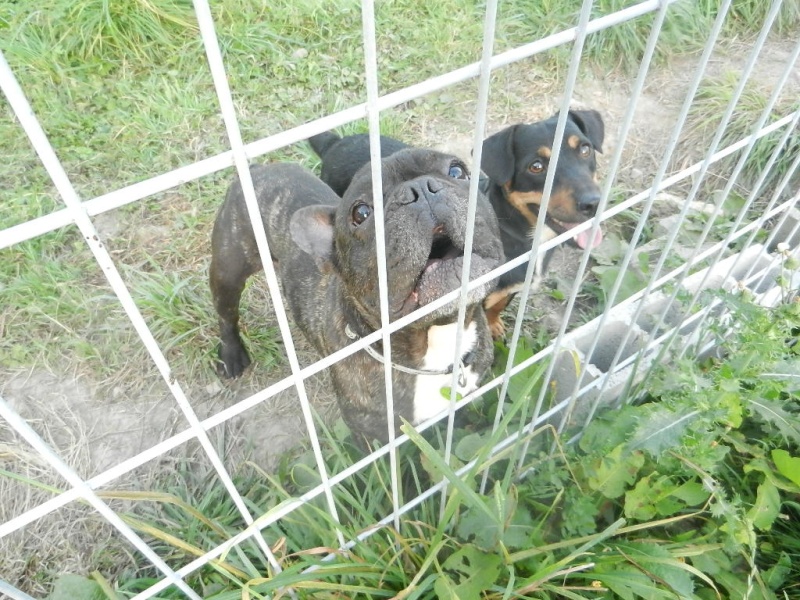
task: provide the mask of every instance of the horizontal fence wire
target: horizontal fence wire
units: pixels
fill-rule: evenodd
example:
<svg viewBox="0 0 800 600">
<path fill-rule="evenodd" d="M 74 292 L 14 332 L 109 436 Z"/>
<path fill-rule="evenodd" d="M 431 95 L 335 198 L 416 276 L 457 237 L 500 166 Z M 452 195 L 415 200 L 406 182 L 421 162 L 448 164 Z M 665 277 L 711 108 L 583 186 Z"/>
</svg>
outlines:
<svg viewBox="0 0 800 600">
<path fill-rule="evenodd" d="M 634 206 L 643 210 L 619 273 L 578 370 L 578 376 L 568 397 L 545 410 L 546 385 L 541 388 L 528 423 L 490 448 L 490 458 L 522 445 L 519 468 L 531 438 L 543 424 L 555 420 L 561 433 L 577 400 L 590 391 L 597 392 L 582 426 L 587 426 L 601 405 L 613 375 L 629 371 L 626 386 L 633 387 L 639 366 L 652 370 L 659 361 L 644 362 L 645 357 L 662 356 L 679 340 L 680 326 L 660 334 L 663 323 L 692 267 L 701 265 L 708 270 L 686 306 L 684 323 L 702 326 L 713 312 L 714 302 L 693 313 L 705 284 L 733 242 L 745 238 L 745 248 L 754 242 L 758 229 L 771 218 L 779 221 L 765 244 L 768 248 L 799 197 L 781 201 L 800 163 L 797 157 L 772 194 L 766 209 L 752 222 L 744 223 L 768 172 L 800 122 L 800 109 L 767 124 L 800 54 L 798 42 L 769 101 L 747 137 L 719 149 L 722 137 L 782 3 L 774 2 L 744 68 L 739 84 L 701 161 L 667 176 L 695 95 L 732 1 L 722 4 L 653 182 L 647 189 L 609 207 L 608 200 L 621 163 L 622 152 L 664 22 L 673 0 L 645 1 L 596 19 L 590 19 L 593 0 L 584 0 L 575 27 L 493 56 L 494 24 L 498 0 L 487 2 L 481 61 L 380 97 L 373 0 L 362 1 L 367 102 L 247 144 L 242 137 L 208 0 L 192 0 L 231 150 L 82 202 L 4 58 L 0 53 L 0 86 L 67 208 L 0 230 L 0 250 L 72 225 L 77 227 L 190 427 L 93 477 L 84 480 L 0 397 L 0 415 L 71 487 L 0 525 L 0 538 L 11 534 L 76 500 L 86 501 L 141 553 L 160 574 L 160 580 L 134 597 L 143 600 L 175 585 L 190 598 L 200 598 L 184 578 L 251 538 L 277 573 L 282 569 L 263 531 L 314 499 L 322 498 L 334 523 L 340 523 L 333 488 L 388 455 L 390 463 L 392 512 L 376 516 L 375 526 L 348 540 L 340 528 L 334 529 L 340 549 L 347 550 L 389 524 L 399 529 L 400 517 L 441 492 L 443 512 L 447 495 L 446 478 L 402 504 L 397 478 L 397 448 L 409 442 L 409 436 L 395 431 L 393 419 L 388 419 L 389 443 L 337 473 L 328 473 L 304 381 L 369 345 L 382 341 L 386 359 L 384 371 L 388 415 L 393 414 L 390 334 L 457 300 L 459 325 L 464 323 L 468 292 L 521 265 L 528 264 L 505 371 L 458 400 L 454 372 L 448 411 L 415 427 L 421 432 L 446 419 L 445 461 L 451 459 L 455 412 L 489 391 L 498 390 L 500 399 L 492 431 L 500 427 L 502 405 L 512 377 L 549 357 L 544 380 L 549 381 L 560 352 L 575 342 L 578 333 L 566 330 L 590 256 L 590 247 L 584 250 L 558 335 L 546 348 L 516 364 L 515 355 L 537 258 L 580 232 L 589 231 L 592 240 L 602 224 Z M 565 44 L 573 45 L 541 211 L 546 211 L 586 36 L 653 12 L 655 16 L 595 218 L 543 242 L 544 219 L 539 220 L 527 253 L 469 282 L 469 252 L 465 252 L 462 286 L 423 308 L 390 323 L 382 219 L 378 217 L 378 254 L 382 328 L 304 368 L 299 364 L 248 165 L 251 160 L 324 131 L 367 117 L 369 126 L 376 214 L 382 214 L 379 135 L 381 111 L 477 77 L 473 172 L 479 172 L 492 71 Z M 137 307 L 113 259 L 98 236 L 90 218 L 234 166 L 240 179 L 291 374 L 257 393 L 206 418 L 199 418 Z M 171 567 L 103 501 L 97 490 L 193 439 L 198 441 L 246 525 L 239 533 L 177 569 Z M 320 479 L 318 486 L 262 515 L 252 515 L 209 438 L 208 431 L 252 409 L 283 390 L 296 390 Z M 648 215 L 660 192 L 694 179 L 658 262 L 643 289 L 620 302 L 615 301 Z M 649 298 L 670 284 L 675 286 L 639 352 L 623 358 L 629 330 L 602 377 L 584 382 L 604 325 L 613 317 L 612 309 L 633 307 L 634 323 Z M 663 274 L 668 254 L 687 218 L 693 201 L 711 166 L 740 152 L 735 168 L 697 243 L 692 261 Z M 756 183 L 724 239 L 704 248 L 712 227 L 756 142 L 778 131 L 782 134 L 762 177 Z M 471 246 L 479 182 L 475 176 L 470 184 L 468 250 Z M 752 264 L 742 280 L 760 282 L 769 276 L 771 265 L 758 269 Z M 0 593 L 26 600 L 31 596 L 0 580 Z M 474 459 L 455 471 L 461 476 L 478 466 Z M 740 263 L 738 256 L 723 278 L 728 279 Z M 679 349 L 681 356 L 692 347 L 688 338 Z M 458 335 L 453 356 L 459 357 L 462 336 Z"/>
<path fill-rule="evenodd" d="M 102 195 L 84 202 L 87 213 L 94 216 L 157 194 L 232 166 L 234 162 L 232 150 L 214 156 Z M 314 135 L 365 118 L 367 106 L 363 103 L 245 145 L 246 156 L 251 160 L 295 143 L 301 142 Z M 384 111 L 478 76 L 480 72 L 480 62 L 467 66 L 385 95 L 378 98 L 378 110 Z M 37 237 L 71 224 L 72 220 L 67 211 L 63 209 L 0 231 L 0 249 Z M 574 39 L 575 29 L 569 29 L 494 56 L 490 64 L 493 70 L 506 66 L 568 43 Z M 631 20 L 653 11 L 665 2 L 671 4 L 680 0 L 649 0 L 590 21 L 587 33 L 595 33 Z"/>
</svg>

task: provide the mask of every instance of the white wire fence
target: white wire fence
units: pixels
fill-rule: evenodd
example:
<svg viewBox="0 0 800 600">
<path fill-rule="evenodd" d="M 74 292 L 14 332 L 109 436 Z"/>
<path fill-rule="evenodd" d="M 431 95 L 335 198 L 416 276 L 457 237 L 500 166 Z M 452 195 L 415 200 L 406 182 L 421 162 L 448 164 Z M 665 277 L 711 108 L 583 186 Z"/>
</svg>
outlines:
<svg viewBox="0 0 800 600">
<path fill-rule="evenodd" d="M 748 286 L 770 302 L 774 295 L 772 282 L 781 260 L 769 251 L 780 242 L 796 238 L 800 224 L 793 211 L 797 200 L 796 177 L 800 156 L 795 157 L 782 179 L 767 185 L 767 175 L 797 133 L 800 109 L 772 119 L 778 99 L 796 74 L 800 43 L 795 44 L 764 109 L 746 137 L 724 146 L 723 136 L 754 71 L 782 4 L 774 1 L 741 71 L 739 82 L 700 161 L 673 172 L 674 157 L 691 108 L 732 4 L 725 0 L 710 31 L 670 137 L 664 141 L 662 159 L 647 188 L 611 204 L 626 144 L 666 17 L 677 0 L 648 0 L 591 20 L 592 0 L 583 1 L 575 27 L 495 55 L 494 46 L 497 0 L 489 0 L 485 9 L 482 60 L 385 95 L 379 95 L 374 7 L 372 0 L 362 1 L 363 35 L 367 101 L 251 143 L 244 142 L 208 0 L 194 0 L 194 8 L 231 150 L 89 199 L 80 198 L 7 61 L 0 55 L 0 87 L 66 208 L 0 231 L 0 250 L 66 227 L 77 227 L 190 427 L 88 479 L 84 479 L 1 397 L 0 414 L 7 424 L 67 482 L 70 488 L 0 524 L 0 538 L 14 533 L 78 500 L 86 501 L 153 565 L 158 581 L 134 597 L 147 599 L 174 585 L 190 598 L 201 598 L 183 579 L 252 538 L 277 574 L 282 567 L 264 531 L 313 499 L 322 497 L 333 524 L 341 521 L 334 488 L 387 455 L 390 459 L 392 512 L 375 516 L 375 526 L 355 539 L 346 539 L 341 528 L 334 528 L 340 549 L 350 548 L 387 524 L 399 529 L 400 517 L 439 493 L 443 510 L 448 491 L 444 481 L 414 497 L 403 499 L 397 477 L 397 449 L 410 441 L 389 422 L 388 443 L 340 472 L 328 472 L 305 381 L 346 357 L 380 340 L 385 356 L 386 412 L 393 415 L 390 334 L 455 300 L 459 303 L 458 319 L 463 325 L 469 291 L 520 265 L 529 265 L 508 343 L 509 353 L 504 370 L 461 399 L 455 395 L 457 373 L 453 373 L 450 410 L 417 426 L 423 431 L 440 421 L 446 422 L 445 462 L 451 461 L 456 412 L 494 389 L 500 397 L 493 427 L 497 429 L 512 377 L 549 357 L 543 380 L 557 382 L 558 398 L 549 405 L 547 384 L 532 398 L 528 425 L 491 449 L 494 455 L 518 443 L 526 449 L 530 433 L 545 422 L 576 435 L 600 409 L 631 389 L 670 352 L 681 355 L 703 349 L 703 328 L 716 303 L 704 301 L 703 289 Z M 576 88 L 586 36 L 652 13 L 655 18 L 608 165 L 604 169 L 601 201 L 594 218 L 552 239 L 546 239 L 544 218 L 532 233 L 530 251 L 476 280 L 469 281 L 469 262 L 479 178 L 472 178 L 462 288 L 390 324 L 380 184 L 374 188 L 383 328 L 306 367 L 300 365 L 265 233 L 248 165 L 263 155 L 357 120 L 367 118 L 373 159 L 379 155 L 380 115 L 384 111 L 463 82 L 477 79 L 471 171 L 479 173 L 493 72 L 546 51 L 572 44 L 571 60 L 565 79 L 551 162 L 540 212 L 546 214 L 569 109 Z M 205 418 L 200 417 L 184 382 L 178 380 L 120 273 L 120 267 L 104 245 L 91 218 L 233 166 L 240 178 L 291 374 L 251 396 Z M 96 492 L 191 440 L 199 443 L 246 525 L 239 533 L 182 566 L 170 566 Z M 248 506 L 208 434 L 209 430 L 254 409 L 280 392 L 295 388 L 314 455 L 320 483 L 302 495 L 258 515 Z M 601 316 L 578 328 L 568 329 L 582 288 L 572 286 L 559 332 L 544 349 L 519 362 L 517 358 L 537 257 L 585 230 L 593 240 L 603 223 L 633 208 L 640 214 Z M 659 255 L 642 289 L 617 302 L 625 275 L 637 258 L 637 244 L 663 191 L 677 189 L 681 207 L 659 247 Z M 769 135 L 780 136 L 763 171 L 722 239 L 711 231 L 757 142 Z M 713 166 L 736 158 L 723 190 L 711 203 L 703 201 L 705 223 L 688 258 L 670 271 L 669 260 Z M 590 266 L 591 247 L 582 253 L 575 281 L 582 282 Z M 0 580 L 0 593 L 16 599 L 30 598 L 10 583 Z M 380 161 L 372 160 L 373 180 L 380 183 Z M 756 236 L 770 224 L 765 243 L 756 246 Z M 454 362 L 459 362 L 461 338 L 454 349 Z M 609 332 L 620 332 L 609 346 Z M 729 250 L 736 241 L 741 252 Z M 654 323 L 640 327 L 645 317 Z"/>
</svg>

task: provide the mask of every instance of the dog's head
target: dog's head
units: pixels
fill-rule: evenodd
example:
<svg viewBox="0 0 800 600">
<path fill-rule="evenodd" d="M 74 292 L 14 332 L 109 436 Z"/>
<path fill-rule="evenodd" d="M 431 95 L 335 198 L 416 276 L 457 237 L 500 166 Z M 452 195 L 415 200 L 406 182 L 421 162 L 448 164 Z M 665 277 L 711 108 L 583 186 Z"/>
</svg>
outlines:
<svg viewBox="0 0 800 600">
<path fill-rule="evenodd" d="M 558 113 L 546 120 L 530 124 L 519 124 L 503 130 L 483 141 L 482 169 L 493 182 L 503 188 L 506 198 L 526 219 L 532 229 L 536 225 L 548 170 L 551 160 L 558 117 Z M 569 110 L 546 216 L 546 224 L 555 234 L 559 234 L 595 216 L 601 195 L 596 180 L 596 152 L 601 152 L 604 138 L 604 125 L 600 114 L 593 110 Z M 573 241 L 580 247 L 597 246 L 603 238 L 600 231 L 594 240 L 589 240 L 589 230 L 575 236 Z"/>
<path fill-rule="evenodd" d="M 405 149 L 382 160 L 382 179 L 390 319 L 395 320 L 460 287 L 466 240 L 469 180 L 468 168 L 456 157 L 425 149 Z M 362 316 L 376 328 L 380 322 L 378 276 L 371 167 L 368 163 L 357 173 L 338 207 L 314 206 L 301 209 L 291 219 L 291 235 L 299 247 L 313 256 L 322 270 L 331 270 L 339 276 Z M 474 279 L 499 266 L 504 260 L 496 217 L 486 197 L 479 193 L 471 258 L 470 278 Z M 458 302 L 451 302 L 416 323 L 423 326 L 454 320 Z M 488 283 L 469 293 L 469 304 L 479 304 L 493 289 L 494 283 Z"/>
</svg>

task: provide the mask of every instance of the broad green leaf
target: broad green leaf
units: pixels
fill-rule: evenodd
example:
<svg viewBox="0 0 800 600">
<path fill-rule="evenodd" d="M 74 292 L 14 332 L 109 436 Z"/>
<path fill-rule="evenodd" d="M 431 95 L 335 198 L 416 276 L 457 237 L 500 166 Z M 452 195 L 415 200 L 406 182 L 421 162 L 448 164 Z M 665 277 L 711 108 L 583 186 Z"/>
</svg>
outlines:
<svg viewBox="0 0 800 600">
<path fill-rule="evenodd" d="M 617 550 L 621 553 L 636 566 L 657 581 L 661 582 L 677 593 L 679 597 L 690 597 L 694 591 L 694 586 L 691 575 L 685 565 L 674 559 L 667 549 L 656 544 L 631 543 L 617 546 Z"/>
<path fill-rule="evenodd" d="M 635 489 L 627 491 L 625 502 L 625 515 L 643 521 L 649 520 L 656 515 L 663 516 L 670 516 L 689 506 L 693 506 L 706 500 L 709 494 L 699 483 L 690 481 L 679 486 L 667 476 L 662 476 L 654 480 L 649 475 L 636 483 Z"/>
<path fill-rule="evenodd" d="M 435 583 L 435 589 L 439 598 L 453 598 L 459 600 L 481 600 L 483 591 L 494 585 L 501 570 L 503 560 L 498 554 L 486 552 L 472 545 L 468 544 L 463 546 L 443 562 L 442 569 L 447 576 L 439 578 L 443 584 Z"/>
<path fill-rule="evenodd" d="M 732 191 L 723 199 L 723 214 L 732 217 L 738 214 L 745 205 L 746 203 L 746 197 L 733 191 Z M 717 202 L 716 198 L 714 202 Z"/>
<path fill-rule="evenodd" d="M 466 462 L 475 457 L 485 442 L 484 441 L 479 433 L 471 433 L 459 440 L 454 449 L 454 454 L 461 460 Z"/>
<path fill-rule="evenodd" d="M 414 427 L 405 421 L 401 429 L 421 451 L 424 457 L 428 459 L 432 468 L 437 472 L 445 477 L 459 493 L 463 502 L 468 506 L 483 512 L 486 517 L 498 523 L 497 516 L 487 504 L 484 497 L 479 494 L 463 479 L 457 475 L 451 466 L 447 465 L 443 458 L 422 436 Z"/>
<path fill-rule="evenodd" d="M 527 545 L 533 526 L 533 520 L 530 512 L 526 509 L 517 510 L 516 488 L 512 487 L 507 494 L 498 481 L 493 489 L 491 500 L 488 504 L 496 514 L 496 519 L 488 518 L 484 511 L 470 508 L 465 511 L 457 524 L 456 533 L 463 540 L 470 541 L 485 551 L 494 551 L 501 539 L 506 546 L 515 547 L 522 547 Z"/>
<path fill-rule="evenodd" d="M 732 568 L 731 560 L 724 551 L 720 549 L 716 549 L 694 555 L 691 558 L 691 562 L 696 568 L 705 573 L 713 576 L 722 571 L 730 571 Z"/>
<path fill-rule="evenodd" d="M 665 590 L 650 578 L 633 567 L 625 565 L 617 569 L 612 573 L 593 573 L 592 578 L 599 581 L 624 600 L 633 600 L 640 598 L 647 600 L 674 600 L 675 596 L 673 592 Z"/>
<path fill-rule="evenodd" d="M 434 589 L 437 598 L 443 600 L 460 600 L 456 592 L 455 585 L 446 575 L 440 575 L 435 582 Z"/>
<path fill-rule="evenodd" d="M 777 563 L 774 565 L 764 573 L 763 578 L 766 585 L 772 590 L 777 591 L 786 581 L 791 572 L 791 568 L 792 562 L 790 557 L 787 553 L 782 552 Z"/>
<path fill-rule="evenodd" d="M 756 501 L 752 508 L 747 512 L 747 518 L 752 521 L 756 528 L 765 531 L 770 529 L 780 510 L 781 502 L 779 491 L 768 478 L 762 484 L 758 486 Z"/>
<path fill-rule="evenodd" d="M 611 499 L 620 497 L 625 491 L 627 487 L 635 481 L 638 471 L 644 463 L 644 455 L 640 452 L 627 452 L 621 444 L 607 455 L 595 461 L 593 474 L 589 477 L 588 482 L 591 488 L 600 492 L 606 497 Z"/>
<path fill-rule="evenodd" d="M 721 571 L 715 575 L 715 582 L 719 586 L 723 587 L 727 591 L 727 595 L 723 595 L 724 598 L 734 599 L 743 598 L 741 599 L 755 600 L 763 598 L 761 594 L 757 592 L 757 588 L 752 589 L 754 593 L 750 593 L 748 598 L 748 583 L 746 573 L 738 572 L 729 572 Z"/>
<path fill-rule="evenodd" d="M 725 415 L 717 417 L 716 420 L 732 427 L 737 428 L 741 426 L 743 418 L 743 407 L 740 392 L 729 390 L 722 392 L 714 397 L 716 405 L 725 410 Z M 738 381 L 736 381 L 736 387 L 738 391 Z"/>
<path fill-rule="evenodd" d="M 731 535 L 738 545 L 748 547 L 752 547 L 756 542 L 757 538 L 752 520 L 743 518 L 730 518 L 718 528 Z"/>
<path fill-rule="evenodd" d="M 647 521 L 653 518 L 657 512 L 656 505 L 678 487 L 666 476 L 662 476 L 654 480 L 651 474 L 637 481 L 633 489 L 626 491 L 625 496 L 624 513 L 626 517 L 642 521 Z"/>
<path fill-rule="evenodd" d="M 511 520 L 507 523 L 502 540 L 504 545 L 511 549 L 518 549 L 530 546 L 532 532 L 534 531 L 534 521 L 531 512 L 526 509 L 514 511 L 511 516 Z"/>
<path fill-rule="evenodd" d="M 678 413 L 664 406 L 656 405 L 644 414 L 630 441 L 630 448 L 634 450 L 644 450 L 654 457 L 659 457 L 664 451 L 681 445 L 681 438 L 692 421 L 701 416 L 701 411 L 693 410 L 684 414 Z"/>
<path fill-rule="evenodd" d="M 650 257 L 649 253 L 645 252 L 639 252 L 638 257 L 638 263 L 639 269 L 643 275 L 647 276 L 650 270 L 650 266 L 649 261 L 650 261 Z"/>
<path fill-rule="evenodd" d="M 702 483 L 691 480 L 686 482 L 673 491 L 672 495 L 684 502 L 686 506 L 695 506 L 705 502 L 711 493 L 704 487 Z"/>
<path fill-rule="evenodd" d="M 603 243 L 592 251 L 592 257 L 596 264 L 608 266 L 617 265 L 621 260 L 625 254 L 628 247 L 628 243 L 613 232 L 608 232 L 603 239 Z"/>
<path fill-rule="evenodd" d="M 667 476 L 662 476 L 654 480 L 649 475 L 639 481 L 633 489 L 626 492 L 624 509 L 626 516 L 642 521 L 647 521 L 657 515 L 663 517 L 673 515 L 687 507 L 694 506 L 703 502 L 708 498 L 709 493 L 699 482 L 689 481 L 679 486 Z"/>
<path fill-rule="evenodd" d="M 452 388 L 448 386 L 443 386 L 445 387 L 440 388 L 440 395 L 447 400 L 451 400 L 452 396 Z M 456 403 L 462 399 L 462 395 L 458 392 L 456 392 L 455 399 Z"/>
<path fill-rule="evenodd" d="M 773 458 L 773 462 L 766 458 L 754 458 L 743 466 L 744 473 L 759 472 L 764 474 L 765 478 L 769 480 L 780 490 L 795 494 L 800 492 L 800 486 L 789 479 L 784 477 Z M 786 452 L 782 450 L 773 450 L 773 452 Z"/>
<path fill-rule="evenodd" d="M 500 540 L 502 530 L 496 521 L 488 517 L 484 511 L 470 507 L 463 513 L 458 522 L 456 529 L 456 533 L 459 538 L 465 541 L 469 541 L 486 551 L 493 551 Z"/>
<path fill-rule="evenodd" d="M 796 443 L 800 443 L 800 420 L 798 416 L 786 410 L 783 406 L 781 401 L 773 400 L 768 400 L 763 397 L 757 400 L 750 400 L 749 406 L 752 412 L 760 416 L 763 420 L 777 428 L 780 433 L 787 439 Z"/>
<path fill-rule="evenodd" d="M 785 477 L 800 487 L 800 457 L 792 457 L 787 451 L 780 449 L 774 449 L 771 454 L 774 463 L 778 472 Z"/>
<path fill-rule="evenodd" d="M 781 382 L 783 390 L 787 393 L 794 393 L 800 390 L 800 360 L 795 359 L 784 361 L 774 365 L 769 368 L 770 372 L 762 375 L 763 378 L 774 379 Z"/>
<path fill-rule="evenodd" d="M 730 369 L 723 369 L 721 366 L 720 371 L 721 378 L 719 385 L 720 390 L 726 392 L 738 393 L 740 390 L 740 380 L 735 377 L 733 373 L 730 373 L 730 376 L 725 376 Z"/>
<path fill-rule="evenodd" d="M 598 500 L 595 494 L 590 494 L 582 493 L 575 488 L 569 488 L 565 494 L 566 504 L 564 511 L 564 518 L 561 526 L 564 537 L 587 536 L 594 534 L 597 529 L 596 517 L 599 515 Z"/>
<path fill-rule="evenodd" d="M 620 302 L 646 287 L 647 280 L 633 269 L 629 269 L 621 274 L 621 270 L 619 266 L 596 266 L 591 269 L 597 276 L 606 299 L 608 299 L 617 278 L 621 275 L 622 279 L 616 295 L 615 302 Z"/>
<path fill-rule="evenodd" d="M 47 598 L 47 600 L 104 600 L 104 595 L 100 586 L 96 582 L 81 576 L 68 574 L 60 576 L 55 582 L 52 593 Z"/>
<path fill-rule="evenodd" d="M 610 416 L 599 415 L 589 426 L 579 441 L 580 448 L 588 454 L 599 453 L 603 454 L 627 440 L 631 432 L 635 427 L 638 421 L 638 411 L 633 407 L 627 406 L 615 411 Z"/>
</svg>

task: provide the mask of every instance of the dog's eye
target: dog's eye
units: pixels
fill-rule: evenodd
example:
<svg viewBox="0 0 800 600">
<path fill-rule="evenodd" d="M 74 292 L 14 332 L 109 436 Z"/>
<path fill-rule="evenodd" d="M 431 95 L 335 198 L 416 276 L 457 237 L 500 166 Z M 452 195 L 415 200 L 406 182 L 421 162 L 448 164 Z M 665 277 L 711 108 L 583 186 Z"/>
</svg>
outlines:
<svg viewBox="0 0 800 600">
<path fill-rule="evenodd" d="M 591 145 L 587 143 L 582 143 L 579 149 L 580 156 L 583 158 L 587 158 L 592 155 L 592 147 Z"/>
<path fill-rule="evenodd" d="M 540 174 L 545 171 L 545 163 L 541 160 L 537 159 L 530 164 L 528 168 L 529 171 L 534 174 Z"/>
<path fill-rule="evenodd" d="M 450 166 L 448 174 L 451 177 L 458 179 L 468 179 L 468 174 L 465 168 L 458 164 L 456 162 Z"/>
<path fill-rule="evenodd" d="M 352 220 L 355 225 L 359 225 L 363 223 L 371 215 L 372 209 L 368 204 L 358 203 L 352 210 Z"/>
</svg>

